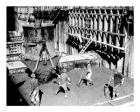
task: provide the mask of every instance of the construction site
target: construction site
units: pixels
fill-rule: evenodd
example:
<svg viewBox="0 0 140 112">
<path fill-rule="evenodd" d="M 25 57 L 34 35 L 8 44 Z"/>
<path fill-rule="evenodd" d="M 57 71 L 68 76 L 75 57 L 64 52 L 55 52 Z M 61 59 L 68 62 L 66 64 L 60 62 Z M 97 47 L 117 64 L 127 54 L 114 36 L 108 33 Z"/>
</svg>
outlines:
<svg viewBox="0 0 140 112">
<path fill-rule="evenodd" d="M 134 6 L 95 6 L 91 7 L 85 6 L 17 6 L 7 7 L 7 44 L 6 48 L 7 52 L 6 56 L 7 80 L 7 105 L 10 106 L 118 106 L 123 105 L 134 106 Z M 63 74 L 67 75 L 67 80 L 64 80 Z"/>
</svg>

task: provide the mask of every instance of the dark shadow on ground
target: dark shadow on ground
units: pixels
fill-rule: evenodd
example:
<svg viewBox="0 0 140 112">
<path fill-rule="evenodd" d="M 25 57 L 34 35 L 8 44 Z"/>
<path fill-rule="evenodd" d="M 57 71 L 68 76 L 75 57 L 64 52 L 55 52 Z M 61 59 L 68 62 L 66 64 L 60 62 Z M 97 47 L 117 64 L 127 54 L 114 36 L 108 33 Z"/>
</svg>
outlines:
<svg viewBox="0 0 140 112">
<path fill-rule="evenodd" d="M 24 98 L 21 94 L 18 89 L 18 87 L 19 87 L 26 81 L 21 82 L 16 85 L 15 85 L 9 76 L 7 74 L 7 106 L 28 106 L 28 104 Z"/>
</svg>

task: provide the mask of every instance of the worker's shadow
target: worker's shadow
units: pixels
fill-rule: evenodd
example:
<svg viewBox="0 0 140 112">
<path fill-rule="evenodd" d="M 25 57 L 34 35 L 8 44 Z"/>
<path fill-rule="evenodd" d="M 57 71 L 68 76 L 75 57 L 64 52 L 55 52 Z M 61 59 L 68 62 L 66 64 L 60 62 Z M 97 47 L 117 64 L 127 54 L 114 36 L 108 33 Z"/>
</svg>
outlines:
<svg viewBox="0 0 140 112">
<path fill-rule="evenodd" d="M 38 104 L 41 104 L 43 92 L 40 90 L 39 91 L 39 95 L 40 103 Z"/>
<path fill-rule="evenodd" d="M 21 87 L 25 82 L 26 81 L 23 81 L 18 83 L 14 86 L 17 88 Z"/>
</svg>

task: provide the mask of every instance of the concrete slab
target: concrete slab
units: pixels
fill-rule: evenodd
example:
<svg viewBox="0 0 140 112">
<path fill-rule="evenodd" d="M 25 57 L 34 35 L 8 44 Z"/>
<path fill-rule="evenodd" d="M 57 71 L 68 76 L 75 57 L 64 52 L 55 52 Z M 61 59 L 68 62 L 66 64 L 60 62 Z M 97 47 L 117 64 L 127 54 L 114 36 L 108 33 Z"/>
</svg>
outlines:
<svg viewBox="0 0 140 112">
<path fill-rule="evenodd" d="M 108 69 L 104 68 L 100 68 L 97 66 L 93 66 L 92 69 L 93 73 L 93 77 L 92 78 L 94 82 L 94 85 L 89 87 L 82 85 L 81 87 L 77 87 L 76 83 L 77 84 L 80 78 L 81 74 L 84 74 L 86 70 L 82 69 L 74 69 L 68 72 L 68 75 L 71 77 L 72 85 L 70 85 L 70 92 L 67 92 L 67 98 L 65 98 L 63 93 L 61 93 L 57 95 L 55 95 L 55 93 L 58 87 L 58 85 L 51 82 L 49 83 L 40 85 L 39 87 L 43 93 L 41 102 L 41 106 L 89 106 L 95 104 L 99 102 L 103 102 L 109 100 L 104 97 L 103 89 L 104 85 L 104 84 L 108 82 L 109 79 L 113 72 Z M 129 77 L 125 78 L 124 83 L 119 89 L 120 90 L 120 94 L 119 97 L 124 96 L 130 94 L 134 92 L 134 79 L 128 78 Z M 30 88 L 30 78 L 26 78 L 26 82 L 20 87 L 20 90 L 22 94 L 30 105 L 32 105 L 30 102 L 29 95 L 31 91 Z M 44 66 L 41 61 L 38 69 L 42 69 L 40 70 L 45 73 L 49 67 L 50 66 L 50 62 L 46 65 Z M 35 65 L 35 62 L 27 61 L 25 62 L 26 66 L 29 67 L 32 71 Z M 18 75 L 15 76 L 17 80 L 21 80 L 22 77 L 18 77 Z M 55 62 L 56 60 L 54 59 L 53 61 Z"/>
</svg>

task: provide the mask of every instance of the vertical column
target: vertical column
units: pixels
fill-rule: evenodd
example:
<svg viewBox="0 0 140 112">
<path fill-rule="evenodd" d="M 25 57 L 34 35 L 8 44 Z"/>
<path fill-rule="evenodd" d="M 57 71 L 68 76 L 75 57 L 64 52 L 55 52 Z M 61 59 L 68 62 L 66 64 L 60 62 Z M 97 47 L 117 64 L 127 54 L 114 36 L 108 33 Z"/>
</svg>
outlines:
<svg viewBox="0 0 140 112">
<path fill-rule="evenodd" d="M 61 22 L 59 20 L 58 25 L 59 25 L 58 28 L 59 32 L 58 30 L 58 44 L 59 48 L 58 46 L 60 53 L 61 51 Z"/>
<path fill-rule="evenodd" d="M 123 26 L 123 34 L 127 35 L 124 37 L 124 45 L 123 45 L 125 49 L 125 53 L 124 64 L 124 75 L 125 75 L 129 76 L 128 75 L 129 70 L 128 72 L 129 63 L 129 57 L 130 59 L 129 54 L 129 49 L 130 45 L 129 47 L 130 41 L 129 39 L 128 41 L 128 36 L 129 36 L 127 32 L 128 32 L 128 28 L 127 28 Z M 127 51 L 127 49 L 128 49 L 128 50 Z"/>
<path fill-rule="evenodd" d="M 84 19 L 85 21 L 84 24 L 85 22 L 84 27 L 85 28 L 87 28 L 87 15 L 85 15 L 85 19 Z"/>
<path fill-rule="evenodd" d="M 69 25 L 71 25 L 71 15 L 69 15 Z"/>
<path fill-rule="evenodd" d="M 75 22 L 74 26 L 77 27 L 78 23 L 77 19 L 77 15 L 75 13 Z"/>
<path fill-rule="evenodd" d="M 81 15 L 81 27 L 83 27 L 83 19 L 84 19 L 83 15 Z"/>
<path fill-rule="evenodd" d="M 91 29 L 93 29 L 93 16 L 91 16 Z"/>
<path fill-rule="evenodd" d="M 83 25 L 82 23 L 83 28 L 85 28 L 85 14 L 83 17 L 83 23 L 82 21 Z"/>
<path fill-rule="evenodd" d="M 97 16 L 93 15 L 93 29 L 96 29 L 96 17 Z"/>
<path fill-rule="evenodd" d="M 111 27 L 110 29 L 111 25 L 111 18 L 112 17 L 108 16 L 108 32 L 110 32 L 110 31 Z M 111 35 L 109 34 L 107 34 L 107 38 L 109 39 L 107 39 L 109 44 L 111 44 Z"/>
<path fill-rule="evenodd" d="M 63 29 L 64 34 L 63 32 L 64 37 L 63 42 L 64 48 L 64 52 L 66 52 L 66 36 L 68 36 L 64 33 L 67 32 L 67 24 L 65 20 L 64 22 L 64 28 L 63 26 L 64 30 Z"/>
<path fill-rule="evenodd" d="M 113 32 L 113 18 L 114 17 L 110 16 L 110 32 Z"/>
<path fill-rule="evenodd" d="M 103 15 L 101 15 L 102 21 L 102 31 L 104 31 L 105 27 L 105 16 Z"/>
<path fill-rule="evenodd" d="M 96 41 L 96 36 L 94 30 L 93 33 L 93 40 Z"/>
<path fill-rule="evenodd" d="M 100 18 L 98 14 L 97 16 L 97 30 L 99 30 L 99 18 Z"/>
<path fill-rule="evenodd" d="M 57 50 L 57 35 L 56 30 L 57 24 L 56 27 L 54 29 L 54 49 Z"/>
<path fill-rule="evenodd" d="M 74 12 L 72 15 L 72 25 L 73 27 L 75 23 L 73 22 L 75 22 L 74 18 L 75 20 Z"/>
<path fill-rule="evenodd" d="M 107 25 L 107 22 L 104 14 L 103 19 L 103 28 L 102 26 L 103 31 L 107 31 L 107 27 L 106 29 Z M 106 43 L 107 43 L 106 38 L 106 33 L 103 33 L 103 42 Z"/>
<path fill-rule="evenodd" d="M 102 22 L 103 16 L 101 15 L 99 15 L 99 30 L 103 30 L 103 20 Z"/>
<path fill-rule="evenodd" d="M 118 27 L 119 21 L 118 16 L 115 17 L 116 25 L 116 33 L 118 33 Z M 116 46 L 120 47 L 118 46 L 120 46 L 119 42 L 120 36 L 117 36 L 116 39 Z"/>
<path fill-rule="evenodd" d="M 99 15 L 97 15 L 97 30 L 99 30 Z M 97 31 L 97 41 L 100 41 L 100 34 L 99 33 L 101 32 Z M 98 12 L 97 11 L 97 13 L 98 13 Z"/>
<path fill-rule="evenodd" d="M 108 31 L 109 27 L 108 29 L 109 24 L 109 20 L 108 15 L 103 16 L 105 17 L 104 27 L 104 31 Z M 105 13 L 106 13 L 106 12 L 105 11 Z"/>
<path fill-rule="evenodd" d="M 94 19 L 94 30 L 95 28 L 94 32 L 95 38 L 94 36 L 96 42 L 97 40 L 97 30 L 96 32 L 97 28 L 97 16 L 95 11 L 94 14 L 95 12 Z"/>
<path fill-rule="evenodd" d="M 56 26 L 56 31 L 55 29 L 56 35 L 55 33 L 56 42 L 56 46 L 55 44 L 56 48 L 55 48 L 58 52 L 59 50 L 59 32 L 58 34 L 59 30 L 58 29 L 59 23 L 57 23 Z"/>
<path fill-rule="evenodd" d="M 78 20 L 79 24 L 80 29 L 81 27 L 81 14 L 79 17 L 79 22 Z"/>
<path fill-rule="evenodd" d="M 114 21 L 112 9 L 110 11 L 111 16 L 110 17 L 110 32 L 114 32 L 113 29 L 114 31 L 114 26 L 113 21 Z M 115 36 L 111 34 L 111 39 L 110 37 L 111 43 L 112 44 L 114 44 Z"/>
<path fill-rule="evenodd" d="M 102 19 L 102 15 L 97 16 L 99 17 L 99 29 L 100 31 L 101 30 L 100 32 L 99 30 L 99 35 L 98 34 L 99 38 L 98 36 L 100 43 L 102 40 L 102 32 L 101 32 L 102 30 L 102 26 L 103 28 L 102 23 L 103 25 Z"/>
<path fill-rule="evenodd" d="M 72 26 L 76 25 L 75 24 L 75 15 L 73 13 L 73 22 Z"/>
</svg>

